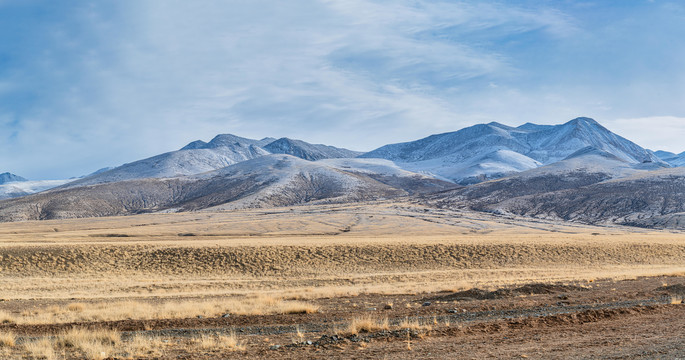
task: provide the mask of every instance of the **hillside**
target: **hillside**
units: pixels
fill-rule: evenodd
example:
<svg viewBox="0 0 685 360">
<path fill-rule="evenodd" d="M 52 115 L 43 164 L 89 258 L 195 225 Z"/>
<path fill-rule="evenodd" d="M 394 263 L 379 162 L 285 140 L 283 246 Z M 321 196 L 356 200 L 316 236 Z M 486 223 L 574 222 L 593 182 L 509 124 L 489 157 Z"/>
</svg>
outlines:
<svg viewBox="0 0 685 360">
<path fill-rule="evenodd" d="M 188 211 L 206 209 L 226 209 L 286 206 L 301 204 L 340 203 L 391 198 L 408 195 L 424 188 L 438 191 L 452 188 L 451 184 L 417 174 L 397 171 L 388 165 L 376 164 L 378 168 L 386 170 L 371 174 L 325 163 L 308 161 L 288 155 L 267 155 L 215 171 L 192 176 L 162 179 L 142 179 L 60 189 L 0 202 L 0 221 L 36 220 L 121 215 L 160 211 Z"/>
</svg>

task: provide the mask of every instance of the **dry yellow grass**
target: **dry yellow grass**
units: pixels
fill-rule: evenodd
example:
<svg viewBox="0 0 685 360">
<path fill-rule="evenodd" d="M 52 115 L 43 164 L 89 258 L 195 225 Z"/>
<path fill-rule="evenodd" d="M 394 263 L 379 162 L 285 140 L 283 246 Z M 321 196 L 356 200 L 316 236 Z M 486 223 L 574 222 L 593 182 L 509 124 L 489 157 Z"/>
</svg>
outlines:
<svg viewBox="0 0 685 360">
<path fill-rule="evenodd" d="M 0 348 L 5 347 L 14 347 L 16 344 L 16 335 L 12 332 L 8 332 L 0 331 Z"/>
<path fill-rule="evenodd" d="M 432 330 L 432 326 L 428 324 L 422 324 L 417 320 L 411 320 L 407 318 L 405 318 L 398 326 L 398 328 L 402 329 L 406 329 L 418 331 L 428 331 Z"/>
<path fill-rule="evenodd" d="M 76 312 L 81 312 L 85 310 L 86 305 L 82 303 L 72 303 L 67 306 L 67 310 L 69 311 Z"/>
<path fill-rule="evenodd" d="M 141 335 L 136 335 L 124 343 L 120 352 L 122 358 L 127 359 L 152 358 L 156 358 L 161 356 L 165 347 L 169 345 L 169 341 L 165 342 L 161 339 L 157 337 L 152 337 Z"/>
<path fill-rule="evenodd" d="M 56 336 L 55 345 L 59 347 L 82 353 L 87 359 L 100 360 L 110 357 L 114 351 L 114 347 L 121 342 L 121 336 L 117 331 L 106 329 L 95 329 L 73 328 Z"/>
<path fill-rule="evenodd" d="M 52 341 L 46 338 L 44 338 L 33 341 L 24 344 L 24 349 L 26 353 L 30 359 L 43 360 L 55 360 L 57 357 L 53 345 Z"/>
<path fill-rule="evenodd" d="M 78 311 L 73 310 L 73 304 L 62 307 L 56 306 L 24 312 L 20 315 L 11 317 L 12 322 L 23 324 L 48 324 L 59 323 L 128 320 L 133 319 L 137 320 L 202 317 L 218 317 L 225 314 L 240 315 L 298 314 L 316 313 L 320 308 L 316 305 L 300 301 L 288 301 L 266 296 L 258 296 L 239 299 L 205 300 L 169 301 L 158 303 L 149 303 L 137 301 L 122 301 L 87 303 L 78 303 Z"/>
<path fill-rule="evenodd" d="M 15 317 L 11 314 L 8 312 L 1 310 L 0 311 L 0 324 L 4 324 L 15 323 L 16 321 Z"/>
<path fill-rule="evenodd" d="M 356 335 L 362 333 L 393 330 L 407 330 L 421 331 L 423 332 L 432 330 L 432 326 L 429 324 L 423 324 L 416 320 L 405 319 L 397 325 L 390 325 L 387 318 L 380 319 L 376 319 L 370 316 L 355 317 L 345 326 L 337 331 L 335 332 L 339 335 L 345 336 Z M 434 319 L 435 324 L 437 325 L 437 320 Z"/>
<path fill-rule="evenodd" d="M 196 339 L 196 343 L 198 344 L 200 349 L 207 350 L 212 350 L 214 351 L 219 350 L 238 351 L 242 351 L 246 349 L 246 345 L 239 341 L 236 334 L 232 333 L 228 335 L 203 335 Z"/>
<path fill-rule="evenodd" d="M 370 332 L 386 330 L 391 330 L 387 318 L 380 320 L 375 319 L 369 316 L 365 316 L 363 317 L 353 318 L 345 328 L 341 329 L 338 333 L 341 335 L 353 335 L 366 332 Z"/>
<path fill-rule="evenodd" d="M 84 344 L 97 343 L 112 346 L 118 344 L 121 340 L 121 336 L 117 331 L 108 329 L 94 329 L 76 328 L 76 327 L 59 334 L 56 338 L 56 344 L 62 347 L 73 348 L 81 348 Z"/>
<path fill-rule="evenodd" d="M 137 335 L 123 340 L 118 332 L 104 329 L 73 328 L 54 336 L 44 336 L 25 343 L 21 346 L 0 346 L 0 359 L 24 359 L 47 360 L 77 359 L 100 360 L 112 358 L 117 359 L 150 359 L 163 357 L 168 349 L 175 349 L 182 348 L 190 353 L 195 351 L 223 353 L 237 351 L 244 351 L 248 348 L 246 341 L 242 340 L 234 333 L 226 335 L 205 335 L 185 340 L 158 337 L 154 336 Z"/>
</svg>

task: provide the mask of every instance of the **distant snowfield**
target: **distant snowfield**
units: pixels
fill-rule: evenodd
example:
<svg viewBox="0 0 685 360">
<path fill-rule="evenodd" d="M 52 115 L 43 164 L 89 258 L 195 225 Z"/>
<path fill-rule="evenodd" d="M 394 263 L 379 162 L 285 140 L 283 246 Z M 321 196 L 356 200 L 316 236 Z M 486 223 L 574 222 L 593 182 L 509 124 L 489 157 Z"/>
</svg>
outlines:
<svg viewBox="0 0 685 360">
<path fill-rule="evenodd" d="M 47 190 L 60 186 L 69 182 L 74 181 L 74 179 L 66 179 L 64 180 L 45 180 L 31 181 L 13 182 L 0 185 L 0 200 L 5 199 L 23 196 Z"/>
</svg>

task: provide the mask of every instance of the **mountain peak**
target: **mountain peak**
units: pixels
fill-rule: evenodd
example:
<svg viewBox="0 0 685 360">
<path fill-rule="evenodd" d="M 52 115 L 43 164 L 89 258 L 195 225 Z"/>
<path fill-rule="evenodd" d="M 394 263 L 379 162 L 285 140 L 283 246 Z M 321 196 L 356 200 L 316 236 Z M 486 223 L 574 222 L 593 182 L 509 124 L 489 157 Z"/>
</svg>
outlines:
<svg viewBox="0 0 685 360">
<path fill-rule="evenodd" d="M 509 127 L 505 125 L 497 122 L 495 121 L 493 121 L 489 123 L 486 125 L 497 127 L 503 128 L 507 128 Z"/>
<path fill-rule="evenodd" d="M 190 150 L 206 148 L 207 147 L 207 143 L 201 140 L 197 140 L 192 142 L 180 149 L 181 150 Z"/>
<path fill-rule="evenodd" d="M 277 139 L 269 137 L 264 138 L 260 140 L 257 140 L 246 138 L 231 134 L 218 134 L 209 142 L 207 142 L 200 140 L 193 141 L 179 150 L 213 149 L 224 147 L 228 147 L 232 148 L 238 145 L 246 148 L 253 145 L 258 147 L 262 147 L 272 142 Z"/>
<path fill-rule="evenodd" d="M 7 172 L 0 174 L 0 184 L 3 184 L 11 182 L 21 182 L 28 181 L 28 180 L 20 176 Z"/>
<path fill-rule="evenodd" d="M 597 121 L 591 118 L 585 117 L 578 117 L 566 123 L 567 124 L 571 124 L 575 125 L 580 124 L 586 124 L 596 126 L 602 126 Z"/>
<path fill-rule="evenodd" d="M 219 134 L 214 137 L 207 145 L 210 147 L 231 146 L 237 144 L 252 145 L 257 143 L 257 140 L 249 139 L 238 136 L 231 134 Z"/>
<path fill-rule="evenodd" d="M 350 150 L 319 144 L 311 144 L 304 141 L 284 137 L 270 143 L 263 148 L 274 154 L 286 154 L 295 156 L 302 159 L 314 161 L 316 160 L 332 158 L 352 158 L 361 154 Z"/>
</svg>

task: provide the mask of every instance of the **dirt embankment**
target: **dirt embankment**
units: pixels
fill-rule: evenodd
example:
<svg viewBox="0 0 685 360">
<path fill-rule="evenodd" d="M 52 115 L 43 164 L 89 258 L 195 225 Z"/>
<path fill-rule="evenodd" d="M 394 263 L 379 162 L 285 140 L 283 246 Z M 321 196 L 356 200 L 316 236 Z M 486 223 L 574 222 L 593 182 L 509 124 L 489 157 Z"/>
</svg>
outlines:
<svg viewBox="0 0 685 360">
<path fill-rule="evenodd" d="M 685 245 L 671 244 L 640 245 L 615 243 L 577 246 L 561 244 L 506 244 L 364 245 L 289 246 L 203 247 L 180 246 L 170 247 L 140 245 L 126 246 L 78 246 L 5 247 L 0 255 L 0 271 L 6 275 L 71 274 L 77 273 L 200 274 L 280 275 L 299 275 L 348 272 L 374 272 L 401 269 L 421 270 L 495 268 L 556 265 L 667 264 L 685 264 Z"/>
</svg>

